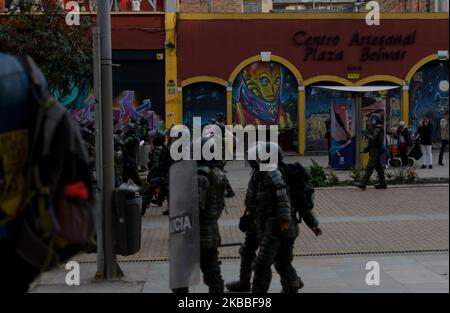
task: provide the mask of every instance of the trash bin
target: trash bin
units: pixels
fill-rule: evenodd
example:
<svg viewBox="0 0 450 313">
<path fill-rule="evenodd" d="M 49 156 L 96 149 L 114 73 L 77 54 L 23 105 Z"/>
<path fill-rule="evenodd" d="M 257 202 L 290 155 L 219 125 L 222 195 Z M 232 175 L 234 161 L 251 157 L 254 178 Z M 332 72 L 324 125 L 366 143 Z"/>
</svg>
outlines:
<svg viewBox="0 0 450 313">
<path fill-rule="evenodd" d="M 121 185 L 114 193 L 114 218 L 116 231 L 115 242 L 116 254 L 124 256 L 127 256 L 135 254 L 140 251 L 141 243 L 141 229 L 142 219 L 141 214 L 142 198 L 140 194 L 140 187 L 130 181 Z"/>
</svg>

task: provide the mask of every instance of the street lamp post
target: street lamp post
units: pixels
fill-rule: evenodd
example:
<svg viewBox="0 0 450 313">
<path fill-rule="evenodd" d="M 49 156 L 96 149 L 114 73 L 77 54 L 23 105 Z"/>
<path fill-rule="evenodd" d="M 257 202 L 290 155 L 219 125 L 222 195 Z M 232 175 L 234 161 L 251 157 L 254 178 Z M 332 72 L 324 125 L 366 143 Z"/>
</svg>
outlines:
<svg viewBox="0 0 450 313">
<path fill-rule="evenodd" d="M 97 1 L 98 19 L 98 24 L 100 28 L 101 87 L 101 111 L 102 119 L 101 124 L 102 130 L 100 134 L 102 151 L 101 155 L 102 159 L 102 195 L 103 229 L 103 243 L 104 263 L 103 278 L 108 279 L 119 278 L 122 274 L 117 262 L 114 243 L 113 210 L 114 174 L 113 124 L 113 115 L 112 66 L 111 24 L 111 7 L 109 1 Z"/>
</svg>

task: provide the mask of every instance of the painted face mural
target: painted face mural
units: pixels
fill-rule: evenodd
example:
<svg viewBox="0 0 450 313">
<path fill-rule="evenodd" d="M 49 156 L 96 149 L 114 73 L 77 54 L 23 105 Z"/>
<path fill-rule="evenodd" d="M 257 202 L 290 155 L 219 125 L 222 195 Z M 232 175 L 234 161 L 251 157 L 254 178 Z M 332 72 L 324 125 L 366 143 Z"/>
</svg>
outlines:
<svg viewBox="0 0 450 313">
<path fill-rule="evenodd" d="M 422 120 L 423 116 L 426 115 L 430 116 L 433 127 L 433 138 L 436 142 L 440 142 L 440 130 L 439 128 L 440 120 L 445 112 L 448 108 L 449 98 L 449 79 L 448 62 L 434 61 L 434 62 L 427 64 L 417 71 L 410 84 L 410 125 L 413 130 L 417 130 L 418 126 Z"/>
<path fill-rule="evenodd" d="M 280 64 L 275 62 L 256 62 L 246 67 L 239 75 L 234 82 L 233 87 L 233 118 L 234 124 L 244 125 L 279 125 L 280 129 L 296 127 L 297 114 L 298 84 L 293 74 L 287 68 Z"/>
</svg>

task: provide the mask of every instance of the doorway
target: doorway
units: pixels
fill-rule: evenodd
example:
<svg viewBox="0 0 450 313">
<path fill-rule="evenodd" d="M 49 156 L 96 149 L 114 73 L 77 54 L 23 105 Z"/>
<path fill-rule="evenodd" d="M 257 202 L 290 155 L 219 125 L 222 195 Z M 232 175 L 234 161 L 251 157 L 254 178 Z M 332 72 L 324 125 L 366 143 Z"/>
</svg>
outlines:
<svg viewBox="0 0 450 313">
<path fill-rule="evenodd" d="M 376 97 L 373 93 L 379 91 L 386 91 L 400 88 L 400 86 L 357 86 L 353 87 L 347 86 L 317 86 L 313 88 L 338 91 L 343 92 L 342 96 L 334 99 L 330 102 L 331 110 L 330 126 L 331 136 L 330 149 L 331 167 L 334 169 L 350 169 L 355 167 L 359 169 L 365 168 L 368 160 L 368 155 L 361 153 L 368 144 L 363 138 L 362 131 L 367 128 L 367 121 L 369 116 L 374 113 L 378 113 L 382 118 L 386 137 L 386 120 L 387 116 L 386 111 L 386 100 L 381 97 Z"/>
</svg>

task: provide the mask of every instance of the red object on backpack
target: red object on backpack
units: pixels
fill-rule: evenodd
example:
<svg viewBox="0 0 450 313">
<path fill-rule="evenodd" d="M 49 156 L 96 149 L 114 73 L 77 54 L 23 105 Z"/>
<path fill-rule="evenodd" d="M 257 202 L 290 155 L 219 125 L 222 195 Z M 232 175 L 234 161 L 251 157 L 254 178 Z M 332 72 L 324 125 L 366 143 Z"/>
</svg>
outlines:
<svg viewBox="0 0 450 313">
<path fill-rule="evenodd" d="M 83 182 L 76 182 L 65 186 L 64 191 L 65 196 L 69 198 L 77 198 L 83 201 L 88 201 L 89 199 L 89 191 L 85 183 Z"/>
</svg>

